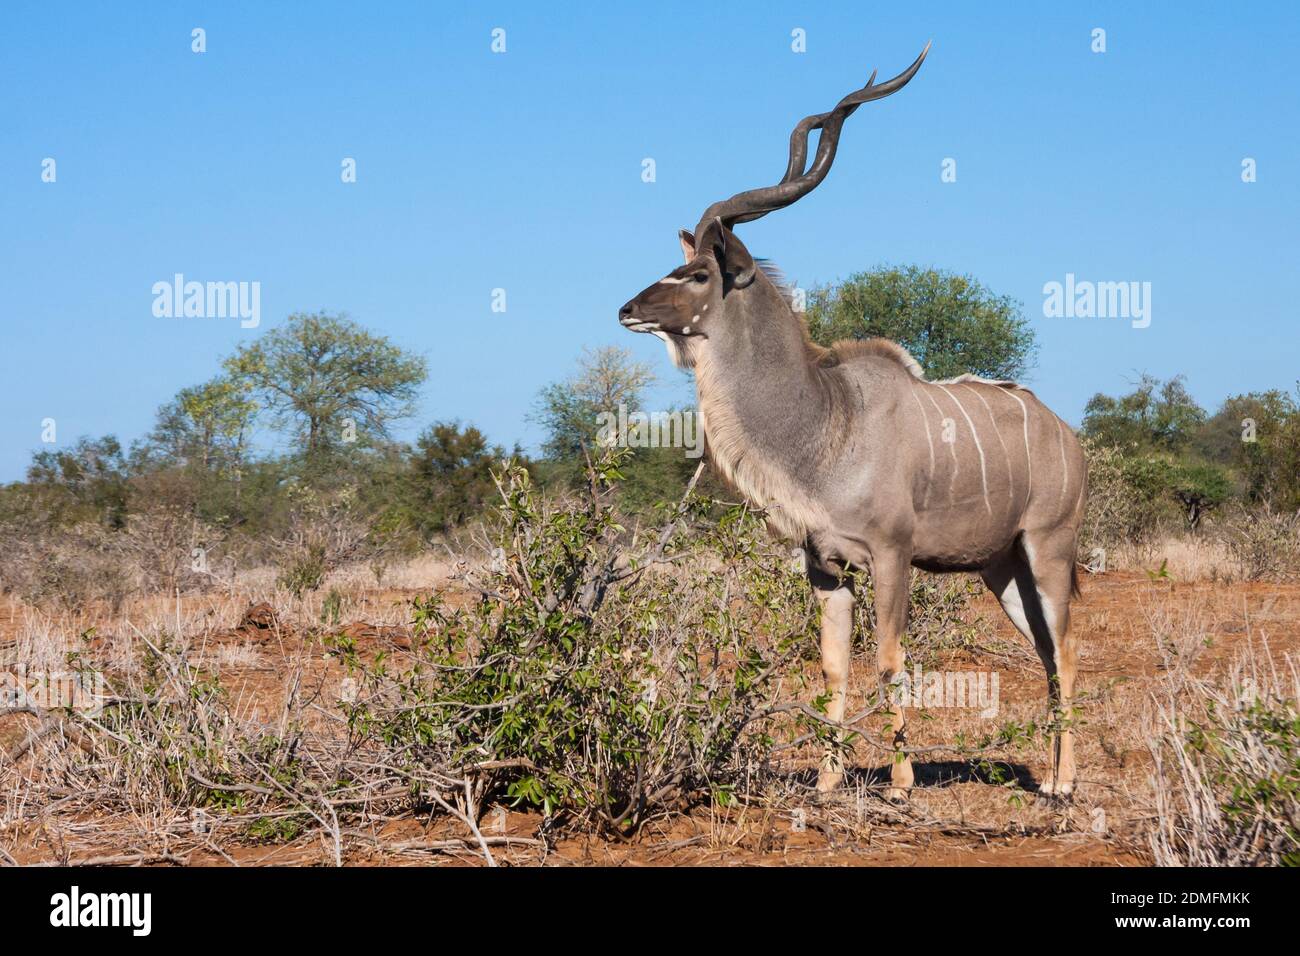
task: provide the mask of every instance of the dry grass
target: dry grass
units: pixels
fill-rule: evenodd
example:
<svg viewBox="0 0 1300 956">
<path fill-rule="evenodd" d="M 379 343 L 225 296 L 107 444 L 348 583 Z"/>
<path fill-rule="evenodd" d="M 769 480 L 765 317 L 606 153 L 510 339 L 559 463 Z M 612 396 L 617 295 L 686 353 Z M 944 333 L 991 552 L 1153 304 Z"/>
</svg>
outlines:
<svg viewBox="0 0 1300 956">
<path fill-rule="evenodd" d="M 820 754 L 813 742 L 777 751 L 769 768 L 732 806 L 709 804 L 683 817 L 652 822 L 635 843 L 541 833 L 544 821 L 534 812 L 483 808 L 480 833 L 498 861 L 524 863 L 936 862 L 1083 863 L 1262 862 L 1242 842 L 1225 820 L 1224 797 L 1205 755 L 1186 750 L 1186 720 L 1239 713 L 1247 678 L 1267 701 L 1295 700 L 1300 587 L 1227 583 L 1221 551 L 1174 540 L 1161 543 L 1171 580 L 1114 572 L 1089 578 L 1075 616 L 1081 644 L 1080 719 L 1075 731 L 1082 788 L 1072 805 L 1042 803 L 1032 793 L 1048 757 L 1040 738 L 998 746 L 974 759 L 948 751 L 916 755 L 918 786 L 907 808 L 892 807 L 879 798 L 887 779 L 886 755 L 863 740 L 856 745 L 847 787 L 828 799 L 816 800 L 811 788 Z M 0 660 L 59 667 L 73 651 L 92 655 L 127 699 L 168 690 L 171 699 L 202 704 L 155 714 L 145 750 L 123 751 L 111 723 L 61 719 L 13 762 L 0 757 L 0 849 L 22 861 L 325 863 L 483 861 L 482 847 L 466 823 L 444 813 L 432 822 L 405 797 L 373 789 L 327 798 L 312 786 L 346 754 L 344 668 L 319 645 L 322 605 L 332 587 L 346 599 L 343 625 L 367 656 L 382 650 L 399 666 L 407 657 L 408 595 L 438 588 L 453 602 L 470 599 L 450 582 L 455 566 L 440 556 L 390 568 L 381 591 L 364 565 L 334 571 L 322 589 L 296 600 L 276 586 L 274 571 L 241 572 L 235 587 L 196 596 L 133 598 L 116 615 L 107 607 L 49 614 L 11 600 L 0 608 Z M 918 748 L 976 740 L 1008 722 L 1027 724 L 1045 717 L 1044 681 L 1037 659 L 986 595 L 971 607 L 974 630 L 938 634 L 912 653 L 933 668 L 997 670 L 1001 678 L 1001 709 L 992 721 L 967 708 L 912 712 L 909 744 Z M 169 778 L 160 759 L 180 740 L 203 739 L 205 725 L 226 756 L 207 771 L 239 770 L 223 779 L 274 792 L 232 791 L 214 804 L 212 790 L 195 781 Z M 849 713 L 870 708 L 874 649 L 868 644 L 855 651 Z M 1230 720 L 1225 726 L 1245 742 L 1231 766 L 1266 777 L 1281 770 Z M 248 605 L 264 601 L 276 608 L 279 627 L 255 634 L 236 630 Z M 31 715 L 0 716 L 0 741 L 7 749 L 44 725 Z M 809 651 L 787 679 L 791 697 L 820 682 L 810 634 Z M 1277 827 L 1295 800 L 1267 816 L 1265 845 L 1277 857 Z M 222 701 L 202 697 L 204 675 L 219 677 L 227 691 Z M 188 665 L 159 673 L 159 660 Z"/>
<path fill-rule="evenodd" d="M 1230 551 L 1222 541 L 1210 536 L 1165 535 L 1150 543 L 1139 546 L 1121 546 L 1107 553 L 1107 566 L 1110 571 L 1158 572 L 1163 564 L 1169 576 L 1178 581 L 1222 581 L 1228 583 L 1240 579 L 1239 566 Z"/>
<path fill-rule="evenodd" d="M 1233 507 L 1218 515 L 1197 533 L 1167 533 L 1135 543 L 1125 542 L 1111 548 L 1106 553 L 1106 565 L 1111 570 L 1158 573 L 1162 567 L 1173 580 L 1223 582 L 1267 580 L 1293 580 L 1300 567 L 1300 515 L 1279 513 L 1265 505 L 1250 509 Z"/>
<path fill-rule="evenodd" d="M 1234 654 L 1227 673 L 1214 681 L 1183 676 L 1169 681 L 1154 697 L 1154 717 L 1158 734 L 1150 743 L 1154 766 L 1151 780 L 1158 823 L 1150 834 L 1153 857 L 1160 866 L 1253 866 L 1300 865 L 1300 709 L 1300 672 L 1290 654 L 1276 659 L 1263 639 L 1248 642 Z"/>
</svg>

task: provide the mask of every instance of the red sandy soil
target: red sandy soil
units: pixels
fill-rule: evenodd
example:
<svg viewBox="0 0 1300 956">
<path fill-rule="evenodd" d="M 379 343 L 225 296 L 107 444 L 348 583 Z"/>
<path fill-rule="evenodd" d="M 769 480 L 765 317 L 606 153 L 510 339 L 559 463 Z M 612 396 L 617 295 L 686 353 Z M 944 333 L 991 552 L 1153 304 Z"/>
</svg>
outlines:
<svg viewBox="0 0 1300 956">
<path fill-rule="evenodd" d="M 1027 797 L 1046 767 L 1046 748 L 1002 754 L 1024 789 L 1017 792 L 989 781 L 965 762 L 927 755 L 916 760 L 917 787 L 907 808 L 893 809 L 877 795 L 888 771 L 862 747 L 845 790 L 820 801 L 811 790 L 817 754 L 799 754 L 783 792 L 758 807 L 701 807 L 664 825 L 651 824 L 631 843 L 591 836 L 559 836 L 549 850 L 529 843 L 501 846 L 502 836 L 535 841 L 541 817 L 529 813 L 489 810 L 482 831 L 499 842 L 492 850 L 498 863 L 521 865 L 937 865 L 970 866 L 1067 865 L 1149 865 L 1147 834 L 1151 820 L 1148 704 L 1170 660 L 1156 632 L 1171 621 L 1173 634 L 1200 632 L 1190 672 L 1215 677 L 1248 641 L 1266 641 L 1275 660 L 1300 648 L 1300 585 L 1152 581 L 1146 574 L 1112 573 L 1086 577 L 1083 598 L 1074 604 L 1073 627 L 1079 642 L 1083 722 L 1075 737 L 1081 789 L 1067 805 Z M 68 818 L 51 805 L 37 827 L 0 822 L 0 846 L 19 863 L 111 859 L 117 862 L 265 865 L 324 865 L 334 863 L 334 846 L 317 835 L 278 845 L 221 844 L 221 853 L 192 847 L 181 856 L 167 857 L 157 848 L 124 843 L 114 818 Z M 1044 713 L 1045 683 L 1038 660 L 987 593 L 975 600 L 975 613 L 986 619 L 994 636 L 989 651 L 957 652 L 942 664 L 953 669 L 997 669 L 1001 678 L 999 719 L 1037 720 Z M 464 830 L 441 818 L 433 825 L 406 816 L 347 837 L 345 864 L 482 865 L 484 855 L 470 842 L 461 850 L 431 843 L 466 839 Z M 213 633 L 206 653 L 223 643 L 255 646 L 248 665 L 223 668 L 222 677 L 233 697 L 272 715 L 282 700 L 286 659 L 303 656 L 303 636 L 268 620 Z M 910 729 L 910 745 L 936 744 L 979 731 L 965 712 L 943 711 Z M 365 652 L 409 648 L 407 628 L 372 625 L 358 619 L 344 628 Z M 856 648 L 849 713 L 860 704 L 872 678 L 867 651 Z M 0 717 L 0 744 L 22 736 L 32 717 Z M 326 682 L 340 679 L 338 664 L 313 656 L 314 676 Z M 415 596 L 388 591 L 369 596 L 370 607 Z M 14 640 L 16 624 L 0 617 L 0 644 Z M 114 635 L 96 634 L 96 642 L 112 641 Z"/>
</svg>

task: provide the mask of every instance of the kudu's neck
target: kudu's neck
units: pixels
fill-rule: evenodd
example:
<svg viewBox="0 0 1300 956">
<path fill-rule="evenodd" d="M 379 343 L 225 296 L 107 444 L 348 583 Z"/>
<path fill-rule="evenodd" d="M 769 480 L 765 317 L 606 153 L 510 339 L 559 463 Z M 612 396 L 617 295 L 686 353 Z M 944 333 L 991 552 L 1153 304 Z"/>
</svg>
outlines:
<svg viewBox="0 0 1300 956">
<path fill-rule="evenodd" d="M 728 305 L 724 323 L 699 345 L 695 360 L 697 392 L 710 454 L 724 476 L 754 503 L 768 508 L 778 528 L 798 540 L 812 517 L 798 514 L 793 499 L 806 497 L 827 453 L 840 445 L 834 423 L 837 411 L 831 385 L 817 367 L 817 350 L 807 339 L 804 327 L 779 291 L 763 276 Z"/>
</svg>

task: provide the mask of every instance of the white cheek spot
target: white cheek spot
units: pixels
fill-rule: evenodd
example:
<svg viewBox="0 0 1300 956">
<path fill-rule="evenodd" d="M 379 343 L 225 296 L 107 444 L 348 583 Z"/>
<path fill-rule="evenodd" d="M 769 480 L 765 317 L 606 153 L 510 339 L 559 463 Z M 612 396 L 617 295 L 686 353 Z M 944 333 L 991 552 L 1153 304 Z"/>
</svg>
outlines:
<svg viewBox="0 0 1300 956">
<path fill-rule="evenodd" d="M 703 305 L 702 310 L 703 311 L 707 312 L 709 308 L 709 303 L 708 305 L 707 303 Z"/>
<path fill-rule="evenodd" d="M 697 314 L 693 316 L 691 320 L 692 324 L 696 323 L 700 320 L 700 316 L 701 315 Z"/>
<path fill-rule="evenodd" d="M 682 331 L 682 335 L 689 335 L 692 331 L 690 327 L 685 327 Z"/>
</svg>

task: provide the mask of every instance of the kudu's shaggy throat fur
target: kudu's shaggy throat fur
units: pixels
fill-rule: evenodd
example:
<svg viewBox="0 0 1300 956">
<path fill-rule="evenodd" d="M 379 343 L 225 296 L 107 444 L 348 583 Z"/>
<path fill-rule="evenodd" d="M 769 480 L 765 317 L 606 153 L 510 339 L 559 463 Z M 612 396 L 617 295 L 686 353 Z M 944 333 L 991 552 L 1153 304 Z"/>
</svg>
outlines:
<svg viewBox="0 0 1300 956">
<path fill-rule="evenodd" d="M 788 205 L 818 186 L 832 166 L 843 122 L 862 104 L 896 92 L 918 71 L 930 46 L 905 72 L 882 84 L 869 82 L 830 111 L 803 119 L 792 132 L 788 168 L 780 184 L 737 194 L 708 208 L 694 232 L 680 232 L 686 263 L 624 305 L 618 314 L 624 327 L 663 338 L 675 363 L 695 370 L 699 407 L 711 462 L 751 503 L 764 509 L 774 530 L 805 547 L 810 578 L 822 606 L 821 649 L 831 720 L 843 720 L 849 666 L 854 599 L 845 571 L 868 568 L 874 584 L 878 672 L 882 691 L 905 670 L 900 640 L 907 624 L 910 566 L 936 571 L 978 571 L 1017 628 L 1032 640 L 1048 674 L 1049 699 L 1057 713 L 1066 713 L 1073 693 L 1076 654 L 1068 631 L 1077 539 L 1086 499 L 1085 459 L 1072 431 L 1030 392 L 1015 384 L 966 376 L 931 383 L 904 348 L 882 339 L 840 343 L 828 350 L 815 345 L 779 287 L 732 232 L 732 227 Z M 1051 769 L 1041 787 L 1048 794 L 1069 795 L 1075 784 L 1075 770 L 1068 724 L 1054 737 Z M 890 797 L 903 798 L 914 781 L 909 759 L 892 763 Z M 827 754 L 818 789 L 832 789 L 844 776 L 838 756 Z M 904 716 L 900 706 L 891 707 L 895 746 L 904 747 Z M 806 171 L 807 139 L 813 129 L 821 129 L 815 158 Z"/>
</svg>

